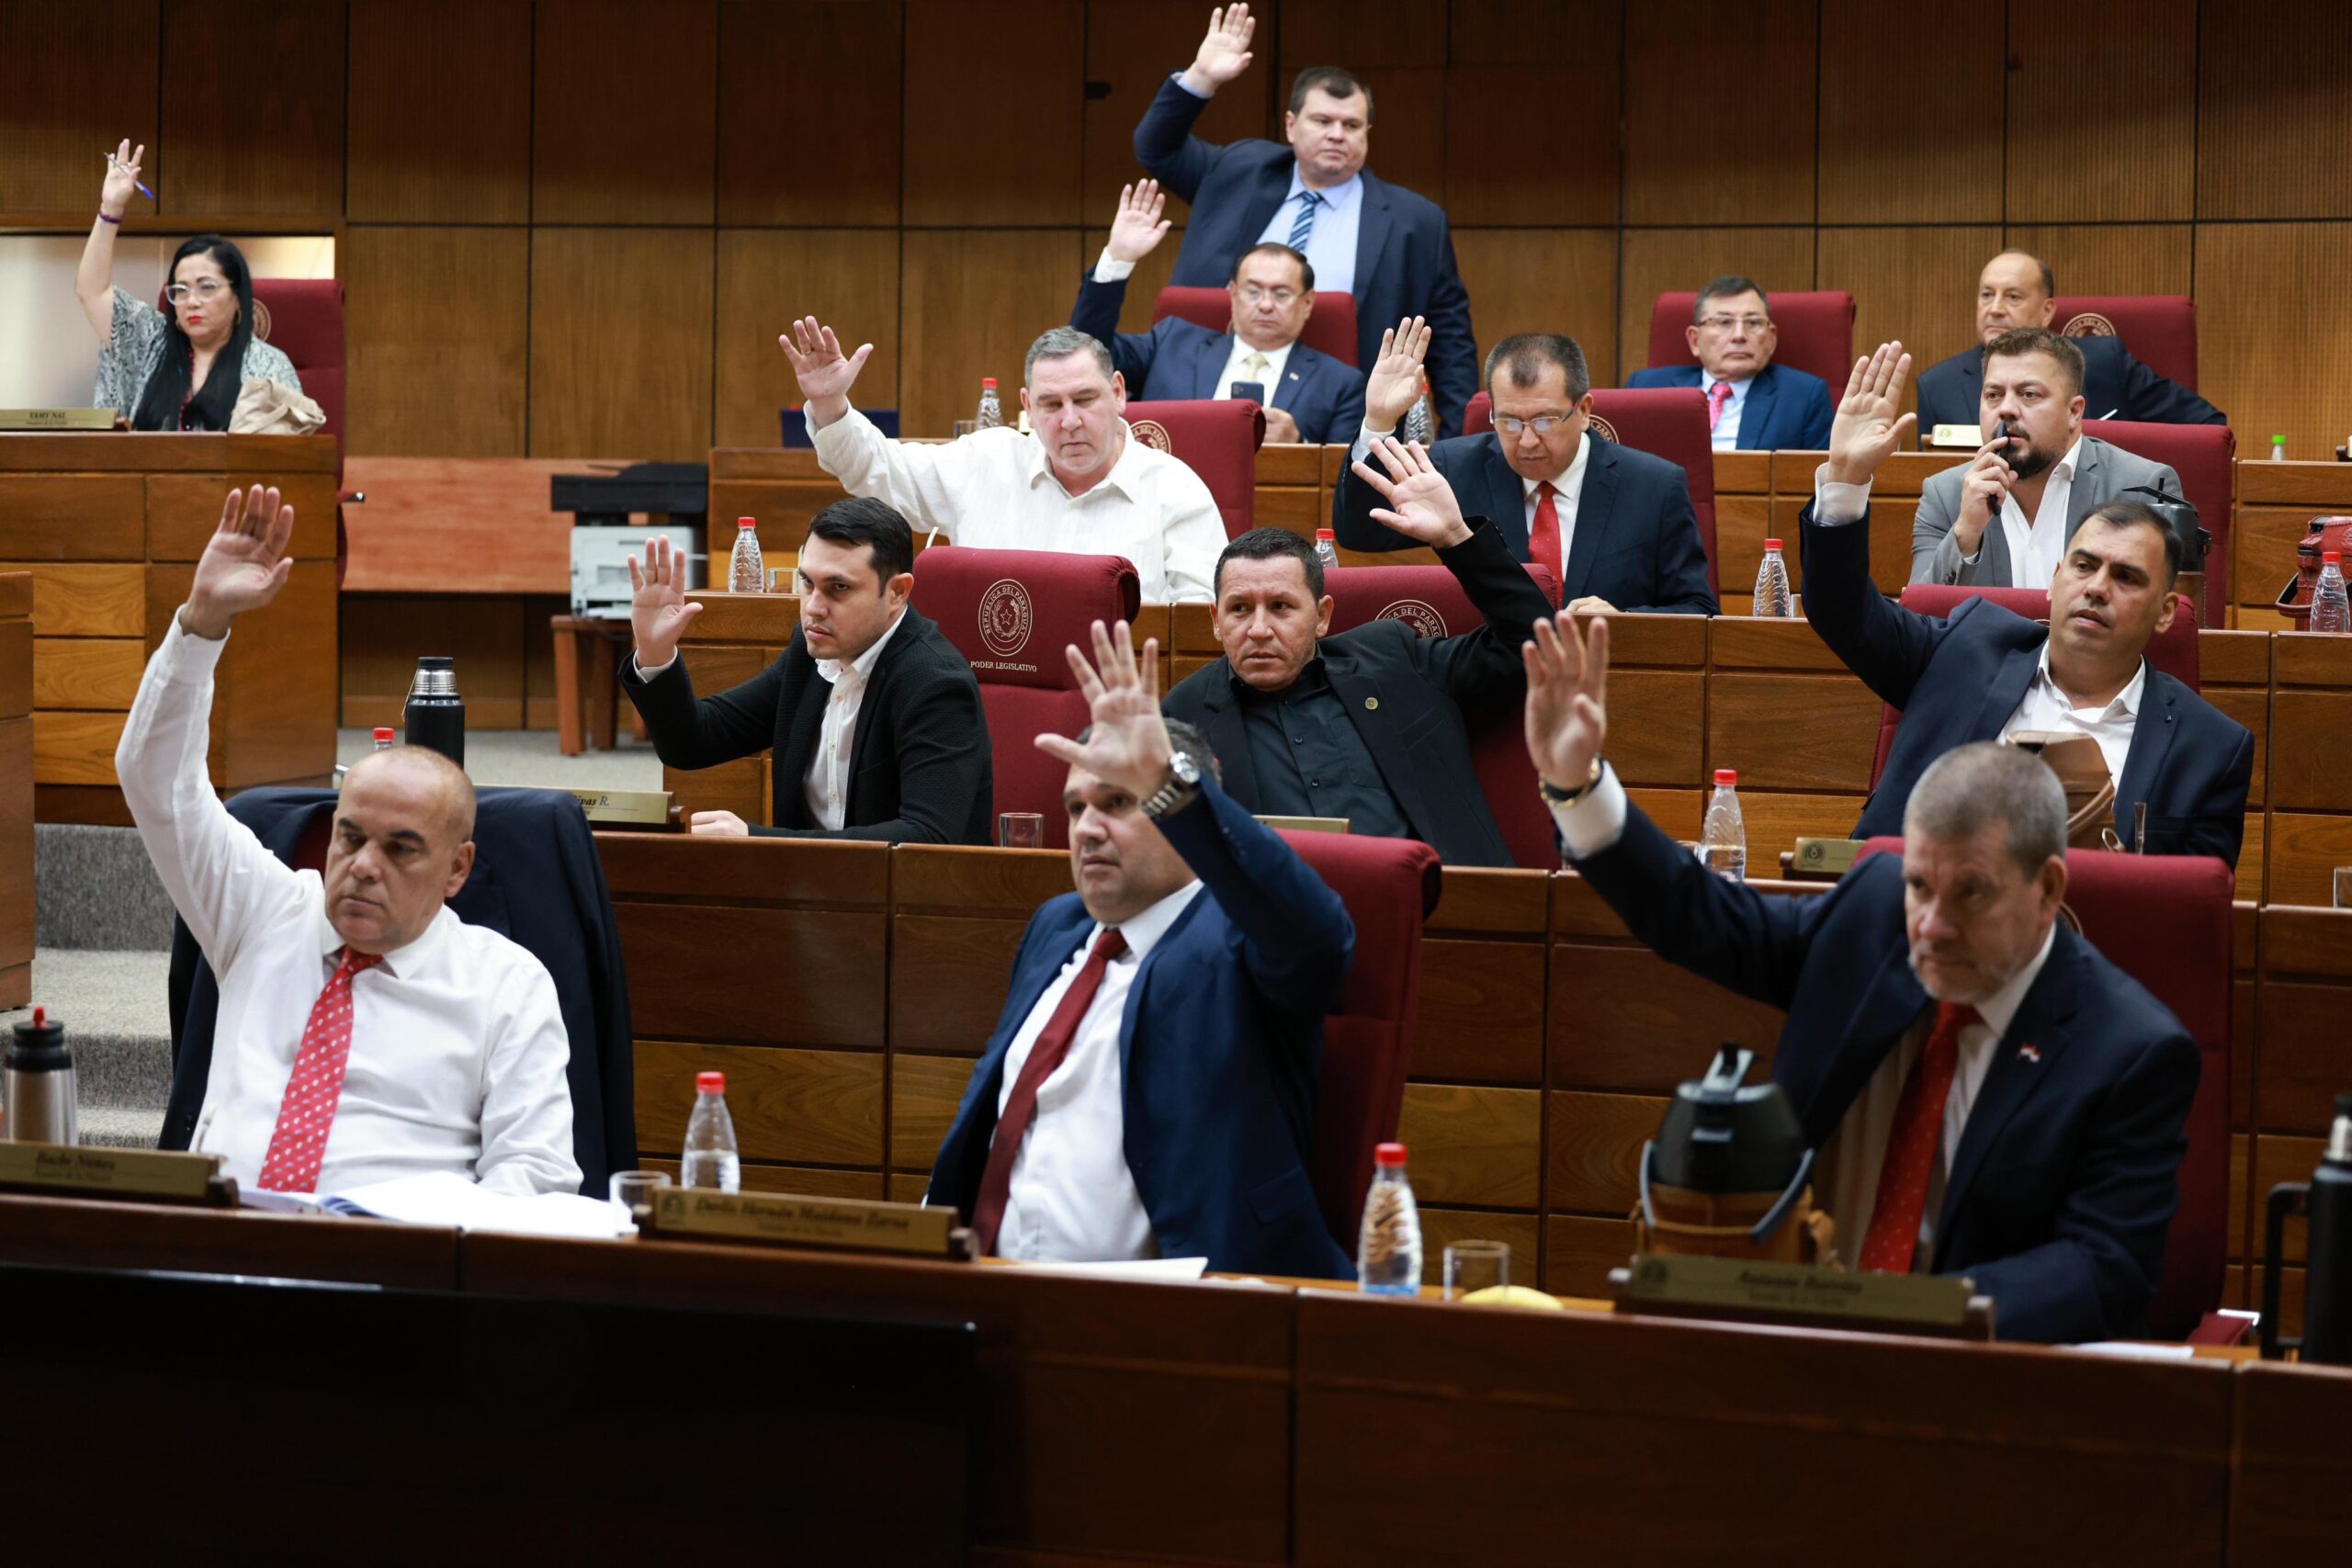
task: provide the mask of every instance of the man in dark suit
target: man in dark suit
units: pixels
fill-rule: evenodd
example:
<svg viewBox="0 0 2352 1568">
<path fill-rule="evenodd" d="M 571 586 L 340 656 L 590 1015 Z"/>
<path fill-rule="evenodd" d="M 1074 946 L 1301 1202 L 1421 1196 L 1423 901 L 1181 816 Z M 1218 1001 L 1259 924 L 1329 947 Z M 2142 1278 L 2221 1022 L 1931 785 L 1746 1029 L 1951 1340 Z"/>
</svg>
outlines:
<svg viewBox="0 0 2352 1568">
<path fill-rule="evenodd" d="M 1486 518 L 1463 519 L 1452 491 L 1425 454 L 1389 439 L 1376 452 L 1392 479 L 1358 465 L 1388 505 L 1374 515 L 1411 541 L 1433 547 L 1485 618 L 1486 626 L 1452 637 L 1424 638 L 1403 622 L 1380 618 L 1326 640 L 1333 602 L 1324 594 L 1323 569 L 1306 542 L 1283 530 L 1261 527 L 1232 542 L 1218 560 L 1214 624 L 1225 656 L 1180 682 L 1165 700 L 1167 713 L 1204 729 L 1225 766 L 1227 792 L 1248 810 L 1272 815 L 1346 818 L 1356 833 L 1420 840 L 1448 863 L 1508 867 L 1515 863 L 1483 793 L 1471 756 L 1464 711 L 1519 700 L 1518 648 L 1550 605 Z"/>
<path fill-rule="evenodd" d="M 802 608 L 790 645 L 770 668 L 724 693 L 697 701 L 676 645 L 702 604 L 684 598 L 684 559 L 673 560 L 665 539 L 650 542 L 642 567 L 632 559 L 634 653 L 622 669 L 622 683 L 642 715 L 659 757 L 671 768 L 700 769 L 773 750 L 771 827 L 752 827 L 729 810 L 695 812 L 688 826 L 694 833 L 984 845 L 991 841 L 991 755 L 978 687 L 970 667 L 934 624 L 911 607 L 913 541 L 904 516 L 880 500 L 854 496 L 824 508 L 812 521 L 797 559 Z"/>
<path fill-rule="evenodd" d="M 1513 558 L 1547 566 L 1561 583 L 1566 606 L 1580 613 L 1651 611 L 1710 615 L 1717 613 L 1685 475 L 1676 465 L 1592 434 L 1590 381 L 1582 350 L 1570 337 L 1526 333 L 1506 339 L 1489 354 L 1485 372 L 1494 408 L 1494 431 L 1436 442 L 1429 454 L 1468 513 L 1490 519 Z M 1362 458 L 1370 441 L 1386 434 L 1411 405 L 1420 354 L 1430 336 L 1414 321 L 1386 333 L 1367 386 L 1365 429 L 1352 456 Z M 1411 543 L 1374 525 L 1376 491 L 1358 477 L 1368 471 L 1358 463 L 1335 490 L 1332 517 L 1337 542 L 1350 549 L 1374 551 L 1408 547 Z"/>
<path fill-rule="evenodd" d="M 1215 12 L 1193 65 L 1163 83 L 1133 134 L 1136 154 L 1148 173 L 1193 205 L 1171 284 L 1209 288 L 1227 281 L 1236 257 L 1261 242 L 1283 242 L 1306 255 L 1325 289 L 1351 293 L 1357 305 L 1360 366 L 1373 363 L 1384 323 L 1412 316 L 1424 317 L 1436 332 L 1428 368 L 1442 434 L 1459 434 L 1468 401 L 1476 390 L 1476 339 L 1444 211 L 1423 197 L 1381 180 L 1365 168 L 1373 108 L 1370 90 L 1344 69 L 1310 66 L 1295 78 L 1284 120 L 1287 145 L 1256 138 L 1219 146 L 1189 135 L 1212 95 L 1247 70 L 1255 21 L 1243 3 Z"/>
<path fill-rule="evenodd" d="M 2014 327 L 2048 327 L 2054 314 L 2054 273 L 2047 264 L 2027 253 L 2012 250 L 1996 254 L 1981 273 L 1975 312 L 1978 344 L 1928 368 L 1918 377 L 1917 434 L 1925 444 L 1939 425 L 1977 426 L 1983 389 L 1982 347 Z M 2086 361 L 2081 389 L 2090 418 L 2188 424 L 2225 424 L 2226 415 L 2197 394 L 2155 373 L 2134 358 L 2119 337 L 2089 337 L 2075 340 Z"/>
<path fill-rule="evenodd" d="M 1585 879 L 1659 955 L 1741 995 L 1787 1011 L 1771 1067 L 1818 1155 L 1816 1190 L 1835 1224 L 1840 1257 L 1865 1270 L 1964 1275 L 1994 1301 L 1996 1332 L 2004 1338 L 2068 1343 L 2133 1336 L 2157 1285 L 2200 1064 L 2197 1044 L 2163 1006 L 2059 919 L 2066 884 L 2066 795 L 2046 764 L 2024 750 L 1980 743 L 1948 753 L 1920 782 L 1903 819 L 1904 854 L 1866 859 L 1824 896 L 1767 896 L 1710 872 L 1634 807 L 1603 757 L 1608 622 L 1595 619 L 1585 647 L 1565 615 L 1527 649 L 1529 747 L 1566 849 Z"/>
<path fill-rule="evenodd" d="M 1198 733 L 1164 722 L 1157 706 L 1157 645 L 1147 641 L 1139 670 L 1126 625 L 1095 623 L 1092 665 L 1073 646 L 1067 653 L 1091 699 L 1091 723 L 1076 739 L 1040 735 L 1037 747 L 1071 767 L 1064 791 L 1075 892 L 1049 900 L 1032 919 L 1015 959 L 1007 1001 L 935 1160 L 926 1202 L 959 1209 L 991 1255 L 1075 1262 L 1201 1256 L 1213 1269 L 1350 1279 L 1353 1269 L 1325 1226 L 1308 1176 L 1325 1016 L 1338 1000 L 1353 954 L 1354 928 L 1340 900 L 1283 842 L 1218 789 L 1216 760 Z"/>
<path fill-rule="evenodd" d="M 2097 741 L 2116 785 L 2113 829 L 2122 843 L 2133 843 L 2138 807 L 2147 806 L 2146 852 L 2216 855 L 2234 865 L 2241 845 L 2253 758 L 2252 736 L 2180 682 L 2147 665 L 2145 647 L 2177 614 L 2178 539 L 2155 513 L 2138 502 L 2111 502 L 2094 510 L 2075 531 L 2051 582 L 2051 622 L 2045 627 L 1982 599 L 1964 604 L 1944 619 L 1910 613 L 1881 595 L 1869 571 L 1867 509 L 1871 478 L 1901 442 L 1910 415 L 1896 416 L 1910 357 L 1888 343 L 1850 376 L 1811 502 L 1802 518 L 1806 615 L 1822 640 L 1882 698 L 1905 713 L 1883 773 L 1854 832 L 1862 839 L 1896 830 L 1913 789 L 1935 760 L 1957 747 L 2029 730 L 2084 735 Z"/>
<path fill-rule="evenodd" d="M 1713 446 L 1717 450 L 1818 449 L 1826 444 L 1833 414 L 1827 384 L 1809 373 L 1772 362 L 1778 338 L 1764 289 L 1746 277 L 1728 275 L 1708 283 L 1694 301 L 1693 324 L 1685 331 L 1694 364 L 1635 370 L 1627 381 L 1629 388 L 1696 388 L 1708 397 Z"/>
<path fill-rule="evenodd" d="M 1133 266 L 1163 239 L 1170 224 L 1160 217 L 1165 199 L 1156 182 L 1125 187 L 1103 254 L 1083 281 L 1069 323 L 1110 346 L 1117 370 L 1138 398 L 1180 400 L 1246 397 L 1264 407 L 1269 444 L 1323 443 L 1350 441 L 1362 423 L 1364 375 L 1298 342 L 1314 307 L 1315 274 L 1304 254 L 1273 242 L 1256 245 L 1237 258 L 1227 288 L 1232 308 L 1231 330 L 1221 333 L 1171 315 L 1140 333 L 1120 333 L 1116 324 Z"/>
</svg>

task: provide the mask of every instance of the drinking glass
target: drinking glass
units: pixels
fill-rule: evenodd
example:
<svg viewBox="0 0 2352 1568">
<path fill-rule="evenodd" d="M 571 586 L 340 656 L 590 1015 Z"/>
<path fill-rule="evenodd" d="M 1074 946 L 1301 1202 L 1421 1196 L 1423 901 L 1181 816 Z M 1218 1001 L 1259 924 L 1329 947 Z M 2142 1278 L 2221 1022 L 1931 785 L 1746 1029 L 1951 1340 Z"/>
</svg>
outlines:
<svg viewBox="0 0 2352 1568">
<path fill-rule="evenodd" d="M 976 432 L 979 427 L 977 419 L 960 419 L 953 422 L 952 430 L 953 436 L 959 439 Z"/>
<path fill-rule="evenodd" d="M 1459 1300 L 1482 1289 L 1510 1285 L 1510 1247 L 1506 1242 L 1470 1240 L 1449 1245 L 1443 1254 L 1444 1297 L 1450 1301 Z"/>
<path fill-rule="evenodd" d="M 1030 812 L 1004 812 L 999 816 L 999 845 L 1005 848 L 1043 849 L 1043 818 L 1041 814 Z"/>
<path fill-rule="evenodd" d="M 667 1172 L 632 1169 L 615 1172 L 609 1177 L 608 1189 L 610 1201 L 619 1209 L 624 1219 L 633 1222 L 634 1210 L 639 1205 L 650 1206 L 655 1201 L 659 1190 L 673 1186 L 673 1178 Z"/>
</svg>

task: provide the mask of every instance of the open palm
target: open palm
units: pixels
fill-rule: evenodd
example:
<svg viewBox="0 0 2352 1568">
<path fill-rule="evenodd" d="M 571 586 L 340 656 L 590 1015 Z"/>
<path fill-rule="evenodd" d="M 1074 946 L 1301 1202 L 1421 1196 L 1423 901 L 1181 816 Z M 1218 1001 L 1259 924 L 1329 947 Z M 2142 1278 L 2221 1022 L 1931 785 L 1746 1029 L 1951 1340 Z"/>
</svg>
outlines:
<svg viewBox="0 0 2352 1568">
<path fill-rule="evenodd" d="M 1037 749 L 1139 800 L 1148 799 L 1166 783 L 1173 749 L 1158 698 L 1158 644 L 1148 638 L 1138 662 L 1127 623 L 1121 621 L 1109 628 L 1098 620 L 1091 627 L 1092 662 L 1074 645 L 1065 649 L 1069 665 L 1090 704 L 1091 727 L 1084 743 L 1051 733 L 1036 736 Z"/>
<path fill-rule="evenodd" d="M 844 355 L 834 331 L 811 316 L 793 322 L 791 332 L 778 339 L 795 374 L 804 402 L 846 396 L 874 349 L 871 342 L 861 346 L 852 355 Z"/>
<path fill-rule="evenodd" d="M 1420 395 L 1423 366 L 1431 333 L 1422 317 L 1401 320 L 1397 327 L 1385 332 L 1366 384 L 1366 423 L 1374 429 L 1391 429 L 1410 410 Z"/>
<path fill-rule="evenodd" d="M 1585 785 L 1605 742 L 1609 622 L 1595 616 L 1580 640 L 1573 614 L 1563 611 L 1556 618 L 1535 621 L 1533 640 L 1523 648 L 1528 693 L 1525 710 L 1525 738 L 1532 761 L 1541 777 L 1557 790 L 1576 790 Z"/>
<path fill-rule="evenodd" d="M 1916 413 L 1899 413 L 1912 359 L 1898 341 L 1883 344 L 1871 355 L 1856 363 L 1836 412 L 1829 441 L 1831 477 L 1849 483 L 1869 479 L 1917 424 Z"/>
<path fill-rule="evenodd" d="M 220 636 L 236 615 L 265 606 L 274 599 L 288 579 L 293 563 L 285 554 L 295 520 L 294 508 L 282 503 L 279 491 L 256 484 L 247 493 L 232 489 L 225 502 L 220 522 L 197 564 L 188 601 L 199 635 Z"/>
</svg>

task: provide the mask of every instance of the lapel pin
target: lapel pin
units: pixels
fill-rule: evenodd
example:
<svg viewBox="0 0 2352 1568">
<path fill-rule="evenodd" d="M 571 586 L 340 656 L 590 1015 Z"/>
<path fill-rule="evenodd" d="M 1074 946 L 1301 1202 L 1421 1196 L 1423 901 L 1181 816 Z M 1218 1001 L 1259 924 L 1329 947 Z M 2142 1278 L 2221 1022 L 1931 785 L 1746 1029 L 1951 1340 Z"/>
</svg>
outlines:
<svg viewBox="0 0 2352 1568">
<path fill-rule="evenodd" d="M 2042 1060 L 2042 1055 L 2039 1048 L 2030 1043 L 2021 1043 L 2017 1054 L 2019 1059 L 2038 1066 Z"/>
<path fill-rule="evenodd" d="M 1380 705 L 1377 696 L 1366 696 L 1363 705 L 1366 710 L 1376 710 Z"/>
</svg>

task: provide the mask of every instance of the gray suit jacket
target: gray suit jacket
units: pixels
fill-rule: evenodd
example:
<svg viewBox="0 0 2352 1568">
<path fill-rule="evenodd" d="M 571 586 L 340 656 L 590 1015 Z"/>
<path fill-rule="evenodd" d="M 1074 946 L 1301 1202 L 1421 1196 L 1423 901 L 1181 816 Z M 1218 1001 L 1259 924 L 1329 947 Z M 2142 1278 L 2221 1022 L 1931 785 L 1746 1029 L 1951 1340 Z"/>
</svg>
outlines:
<svg viewBox="0 0 2352 1568">
<path fill-rule="evenodd" d="M 1964 463 L 1932 476 L 1926 483 L 1915 521 L 1910 582 L 1989 586 L 2048 587 L 2047 583 L 2016 583 L 2006 534 L 1996 519 L 1985 529 L 1976 559 L 1965 562 L 1951 535 L 1961 505 Z M 2177 475 L 2169 467 L 2149 461 L 2094 437 L 2085 436 L 2069 501 L 2069 535 L 2090 511 L 2136 486 L 2161 487 L 2165 493 L 2177 498 L 2184 493 Z"/>
</svg>

